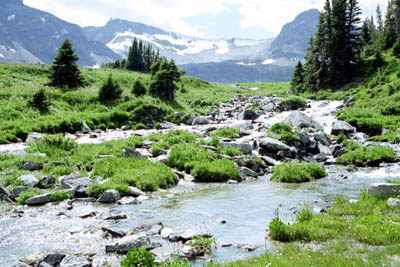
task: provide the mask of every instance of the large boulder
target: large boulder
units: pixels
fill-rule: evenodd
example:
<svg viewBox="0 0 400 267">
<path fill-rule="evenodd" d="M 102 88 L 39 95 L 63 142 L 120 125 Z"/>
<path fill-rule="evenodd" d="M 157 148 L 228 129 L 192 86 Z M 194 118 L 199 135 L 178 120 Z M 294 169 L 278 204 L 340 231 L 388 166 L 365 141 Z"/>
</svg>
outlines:
<svg viewBox="0 0 400 267">
<path fill-rule="evenodd" d="M 400 195 L 400 184 L 382 183 L 374 183 L 369 187 L 367 191 L 368 195 L 379 197 L 387 198 Z"/>
<path fill-rule="evenodd" d="M 31 187 L 35 187 L 39 182 L 39 180 L 35 175 L 29 174 L 27 175 L 23 175 L 18 178 L 18 179 L 23 185 Z"/>
<path fill-rule="evenodd" d="M 52 201 L 51 194 L 52 193 L 47 193 L 45 194 L 44 194 L 36 196 L 30 198 L 25 201 L 25 204 L 29 206 L 43 205 Z"/>
<path fill-rule="evenodd" d="M 129 192 L 131 196 L 136 197 L 138 197 L 142 195 L 145 195 L 145 193 L 141 190 L 135 187 L 130 186 L 129 188 Z"/>
<path fill-rule="evenodd" d="M 271 138 L 267 137 L 260 140 L 259 145 L 261 148 L 266 150 L 270 152 L 287 151 L 291 150 L 290 149 L 290 147 L 278 140 Z"/>
<path fill-rule="evenodd" d="M 98 202 L 103 203 L 116 203 L 119 199 L 120 201 L 121 197 L 118 191 L 113 189 L 105 191 L 100 197 L 99 196 Z"/>
<path fill-rule="evenodd" d="M 295 111 L 291 112 L 287 119 L 286 118 L 285 122 L 296 128 L 313 128 L 318 130 L 322 130 L 323 128 L 320 123 L 310 118 L 303 113 L 299 111 Z"/>
<path fill-rule="evenodd" d="M 41 263 L 45 262 L 46 263 L 52 266 L 56 266 L 60 264 L 63 259 L 64 259 L 66 255 L 64 254 L 59 254 L 55 253 L 57 254 L 50 254 L 45 257 L 42 261 Z"/>
<path fill-rule="evenodd" d="M 299 138 L 301 143 L 304 144 L 302 145 L 306 147 L 308 146 L 310 142 L 310 138 L 308 133 L 304 131 L 301 131 L 298 135 Z"/>
<path fill-rule="evenodd" d="M 149 237 L 145 235 L 135 235 L 131 236 L 127 236 L 123 238 L 117 243 L 113 245 L 106 245 L 105 249 L 106 253 L 111 253 L 126 254 L 130 251 L 136 248 L 143 248 L 150 249 L 154 248 L 154 247 Z"/>
<path fill-rule="evenodd" d="M 13 188 L 10 193 L 10 198 L 15 200 L 21 193 L 29 189 L 31 187 L 27 186 L 17 186 Z"/>
<path fill-rule="evenodd" d="M 356 128 L 344 121 L 343 121 L 338 120 L 333 123 L 331 133 L 333 135 L 345 134 L 346 135 L 351 134 L 355 132 Z"/>
<path fill-rule="evenodd" d="M 330 141 L 326 135 L 323 131 L 319 131 L 314 135 L 314 139 L 320 143 L 321 144 L 325 146 L 329 146 L 330 145 Z"/>
<path fill-rule="evenodd" d="M 252 120 L 252 121 L 257 119 L 259 116 L 255 111 L 251 110 L 245 110 L 245 111 L 239 114 L 238 119 L 241 120 Z"/>
<path fill-rule="evenodd" d="M 39 165 L 36 163 L 31 161 L 27 161 L 22 164 L 22 168 L 25 170 L 30 171 L 34 171 L 39 170 Z"/>
<path fill-rule="evenodd" d="M 221 142 L 220 145 L 225 148 L 229 148 L 227 147 L 234 148 L 239 150 L 244 154 L 251 154 L 252 150 L 252 146 L 247 142 Z"/>
<path fill-rule="evenodd" d="M 207 117 L 203 116 L 199 116 L 199 117 L 194 118 L 192 124 L 193 125 L 205 125 L 212 124 L 212 121 Z"/>
<path fill-rule="evenodd" d="M 59 180 L 62 189 L 69 189 L 73 188 L 77 186 L 89 187 L 91 185 L 95 183 L 94 181 L 84 176 L 78 172 L 75 173 L 70 175 L 60 177 Z"/>
<path fill-rule="evenodd" d="M 60 267 L 91 267 L 92 265 L 90 259 L 90 258 L 82 256 L 68 256 L 64 258 L 60 264 Z"/>
</svg>

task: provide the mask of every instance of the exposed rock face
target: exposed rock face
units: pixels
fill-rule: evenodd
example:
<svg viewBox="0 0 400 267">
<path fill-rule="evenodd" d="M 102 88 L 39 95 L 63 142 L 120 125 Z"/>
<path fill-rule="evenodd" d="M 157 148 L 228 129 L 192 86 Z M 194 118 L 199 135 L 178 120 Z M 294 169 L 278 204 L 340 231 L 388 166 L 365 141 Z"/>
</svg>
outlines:
<svg viewBox="0 0 400 267">
<path fill-rule="evenodd" d="M 333 135 L 345 134 L 346 135 L 354 133 L 356 129 L 348 123 L 344 121 L 343 121 L 338 120 L 333 123 L 331 133 Z"/>
<path fill-rule="evenodd" d="M 388 198 L 392 196 L 396 196 L 400 195 L 400 186 L 399 184 L 381 183 L 374 183 L 376 184 L 372 184 L 368 189 L 368 195 L 386 198 Z"/>
</svg>

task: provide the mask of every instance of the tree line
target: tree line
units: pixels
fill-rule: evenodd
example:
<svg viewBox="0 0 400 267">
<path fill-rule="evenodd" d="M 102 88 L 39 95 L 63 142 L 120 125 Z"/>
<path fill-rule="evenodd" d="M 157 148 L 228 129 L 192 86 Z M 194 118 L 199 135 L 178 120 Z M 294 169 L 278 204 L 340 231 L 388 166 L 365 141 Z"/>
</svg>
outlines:
<svg viewBox="0 0 400 267">
<path fill-rule="evenodd" d="M 395 53 L 397 45 L 400 52 L 400 41 L 399 37 L 400 31 L 400 0 L 389 0 L 388 6 L 385 19 L 383 19 L 379 4 L 376 11 L 376 17 L 367 18 L 362 22 L 360 16 L 362 15 L 358 0 L 326 0 L 323 10 L 320 14 L 318 28 L 315 36 L 311 38 L 309 48 L 306 56 L 304 65 L 299 61 L 296 66 L 291 83 L 292 90 L 296 93 L 301 93 L 306 91 L 310 91 L 314 92 L 322 89 L 335 89 L 348 82 L 356 75 L 364 75 L 369 70 L 379 68 L 383 63 L 382 52 L 392 48 Z"/>
<path fill-rule="evenodd" d="M 128 57 L 121 60 L 116 60 L 115 62 L 107 63 L 102 64 L 101 68 L 125 69 L 134 71 L 147 73 L 150 72 L 150 68 L 153 64 L 162 59 L 164 59 L 160 57 L 159 48 L 156 52 L 150 44 L 144 45 L 142 40 L 139 40 L 135 37 L 130 48 L 129 47 Z"/>
</svg>

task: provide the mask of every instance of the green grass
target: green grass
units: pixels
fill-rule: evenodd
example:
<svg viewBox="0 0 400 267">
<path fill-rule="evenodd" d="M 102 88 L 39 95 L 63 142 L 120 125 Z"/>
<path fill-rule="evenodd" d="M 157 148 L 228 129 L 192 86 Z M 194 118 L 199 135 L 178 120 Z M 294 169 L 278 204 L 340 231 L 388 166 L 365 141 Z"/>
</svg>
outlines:
<svg viewBox="0 0 400 267">
<path fill-rule="evenodd" d="M 239 172 L 236 168 L 234 162 L 230 160 L 224 159 L 218 159 L 213 161 L 200 162 L 196 162 L 191 172 L 196 182 L 225 182 L 229 180 L 240 180 Z"/>
<path fill-rule="evenodd" d="M 93 175 L 105 178 L 110 178 L 110 180 L 102 184 L 97 184 L 93 185 L 88 189 L 88 193 L 90 196 L 99 197 L 104 192 L 110 189 L 114 189 L 118 191 L 123 195 L 127 195 L 129 192 L 128 186 L 134 186 L 144 191 L 155 191 L 161 188 L 166 189 L 177 184 L 177 177 L 171 170 L 171 169 L 164 165 L 159 163 L 154 163 L 146 159 L 136 158 L 109 158 L 96 162 L 94 168 Z"/>
<path fill-rule="evenodd" d="M 213 160 L 217 158 L 216 154 L 205 149 L 201 147 L 197 144 L 177 144 L 172 147 L 168 159 L 168 164 L 173 167 L 177 168 L 180 170 L 184 170 L 188 171 L 188 172 L 192 170 L 196 162 L 208 162 Z"/>
<path fill-rule="evenodd" d="M 305 98 L 298 96 L 293 96 L 293 95 L 286 98 L 283 98 L 280 102 L 281 105 L 287 106 L 291 106 L 295 109 L 304 108 L 306 105 L 307 101 Z"/>
<path fill-rule="evenodd" d="M 29 188 L 29 189 L 23 192 L 18 196 L 17 201 L 20 205 L 26 204 L 25 203 L 25 201 L 30 198 L 41 194 L 43 193 L 43 191 L 37 188 Z"/>
<path fill-rule="evenodd" d="M 222 128 L 224 129 L 219 129 L 213 132 L 212 132 L 211 136 L 213 137 L 224 138 L 235 139 L 240 137 L 240 129 L 236 128 L 230 129 Z"/>
<path fill-rule="evenodd" d="M 304 162 L 300 163 L 296 161 L 292 161 L 288 162 L 285 162 L 275 166 L 271 177 L 271 181 L 277 181 L 287 183 L 297 183 L 308 182 L 317 179 L 322 178 L 327 176 L 327 173 L 323 167 L 317 164 L 313 163 L 306 163 Z"/>
<path fill-rule="evenodd" d="M 151 153 L 154 155 L 158 154 L 163 148 L 165 150 L 176 144 L 189 143 L 194 143 L 197 138 L 199 138 L 199 136 L 195 134 L 192 134 L 186 131 L 178 130 L 174 131 L 172 131 L 165 134 L 155 134 L 148 137 L 149 140 L 153 141 L 157 141 L 157 143 L 154 143 L 151 147 Z"/>
<path fill-rule="evenodd" d="M 176 102 L 163 102 L 148 95 L 136 97 L 130 92 L 135 80 L 140 78 L 147 87 L 151 79 L 149 75 L 122 70 L 108 69 L 94 69 L 80 68 L 87 84 L 85 87 L 74 90 L 46 87 L 49 83 L 49 66 L 43 65 L 34 65 L 7 63 L 0 63 L 0 119 L 2 123 L 0 127 L 0 144 L 24 141 L 29 133 L 34 131 L 48 133 L 75 132 L 81 130 L 81 120 L 85 120 L 92 129 L 116 128 L 129 123 L 133 125 L 141 123 L 147 127 L 152 126 L 153 122 L 161 122 L 167 120 L 174 122 L 185 121 L 192 113 L 206 114 L 209 107 L 227 101 L 237 95 L 267 95 L 273 93 L 282 93 L 288 91 L 286 83 L 264 83 L 259 91 L 254 91 L 236 88 L 223 84 L 208 83 L 192 77 L 184 77 L 178 86 L 186 88 L 177 92 Z M 115 101 L 102 103 L 97 98 L 99 88 L 110 73 L 123 90 L 121 99 Z M 46 111 L 38 109 L 29 105 L 32 95 L 45 87 L 45 94 L 51 104 Z"/>
<path fill-rule="evenodd" d="M 297 134 L 293 133 L 292 128 L 291 126 L 285 123 L 275 123 L 275 124 L 271 126 L 268 130 L 268 131 L 279 135 L 279 139 L 278 137 L 277 139 L 289 145 L 293 145 L 296 142 L 300 141 L 300 139 Z M 270 135 L 272 138 L 276 138 L 274 136 Z"/>
<path fill-rule="evenodd" d="M 336 159 L 339 164 L 360 166 L 361 167 L 369 165 L 373 165 L 377 164 L 381 162 L 395 162 L 398 158 L 396 154 L 393 149 L 389 147 L 379 146 L 374 145 L 372 146 L 365 146 L 356 148 L 349 152 Z"/>
</svg>

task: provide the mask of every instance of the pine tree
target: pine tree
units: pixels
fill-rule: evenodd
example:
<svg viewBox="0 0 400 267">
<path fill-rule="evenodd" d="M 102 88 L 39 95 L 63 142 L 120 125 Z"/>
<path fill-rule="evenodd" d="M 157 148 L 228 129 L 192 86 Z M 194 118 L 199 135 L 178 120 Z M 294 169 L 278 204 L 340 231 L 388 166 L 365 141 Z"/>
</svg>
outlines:
<svg viewBox="0 0 400 267">
<path fill-rule="evenodd" d="M 393 0 L 392 0 L 388 2 L 387 12 L 386 15 L 384 28 L 383 33 L 383 37 L 382 44 L 384 49 L 390 49 L 393 45 L 396 40 L 396 28 L 395 13 L 395 9 Z"/>
<path fill-rule="evenodd" d="M 140 79 L 136 79 L 133 85 L 132 93 L 137 97 L 139 97 L 145 95 L 147 91 L 145 86 L 141 80 Z"/>
<path fill-rule="evenodd" d="M 132 43 L 132 45 L 130 49 L 129 50 L 126 66 L 125 68 L 129 70 L 138 71 L 140 67 L 139 58 L 139 46 L 137 38 L 135 37 Z"/>
<path fill-rule="evenodd" d="M 394 3 L 394 16 L 396 27 L 396 32 L 399 36 L 400 32 L 400 0 L 394 0 L 393 5 Z"/>
<path fill-rule="evenodd" d="M 304 70 L 301 61 L 299 61 L 296 66 L 295 69 L 291 83 L 291 88 L 294 93 L 302 93 L 303 91 L 304 75 Z"/>
<path fill-rule="evenodd" d="M 361 28 L 360 37 L 362 45 L 365 46 L 371 44 L 372 42 L 370 30 L 370 22 L 368 18 L 366 18 L 363 23 Z"/>
<path fill-rule="evenodd" d="M 139 42 L 138 48 L 138 52 L 137 67 L 136 71 L 140 71 L 141 72 L 145 71 L 144 62 L 144 55 L 145 51 L 144 49 L 143 42 L 141 39 Z"/>
<path fill-rule="evenodd" d="M 59 87 L 76 88 L 83 86 L 84 81 L 77 64 L 76 63 L 79 59 L 75 52 L 72 48 L 72 43 L 67 39 L 65 39 L 58 51 L 50 70 L 50 85 L 55 87 Z"/>
<path fill-rule="evenodd" d="M 381 34 L 383 31 L 384 26 L 383 22 L 382 13 L 380 9 L 380 7 L 378 4 L 376 10 L 377 26 L 378 26 L 377 28 L 378 34 Z"/>
<path fill-rule="evenodd" d="M 122 90 L 117 82 L 112 79 L 112 75 L 110 74 L 99 90 L 98 99 L 101 101 L 112 101 L 117 99 L 120 98 L 121 94 L 122 94 Z"/>
<path fill-rule="evenodd" d="M 178 88 L 176 84 L 180 79 L 180 77 L 185 74 L 183 71 L 179 71 L 178 68 L 173 60 L 169 62 L 165 59 L 161 61 L 158 61 L 151 66 L 151 82 L 149 88 L 149 92 L 154 96 L 158 97 L 163 100 L 174 101 L 175 97 L 175 92 Z"/>
</svg>

